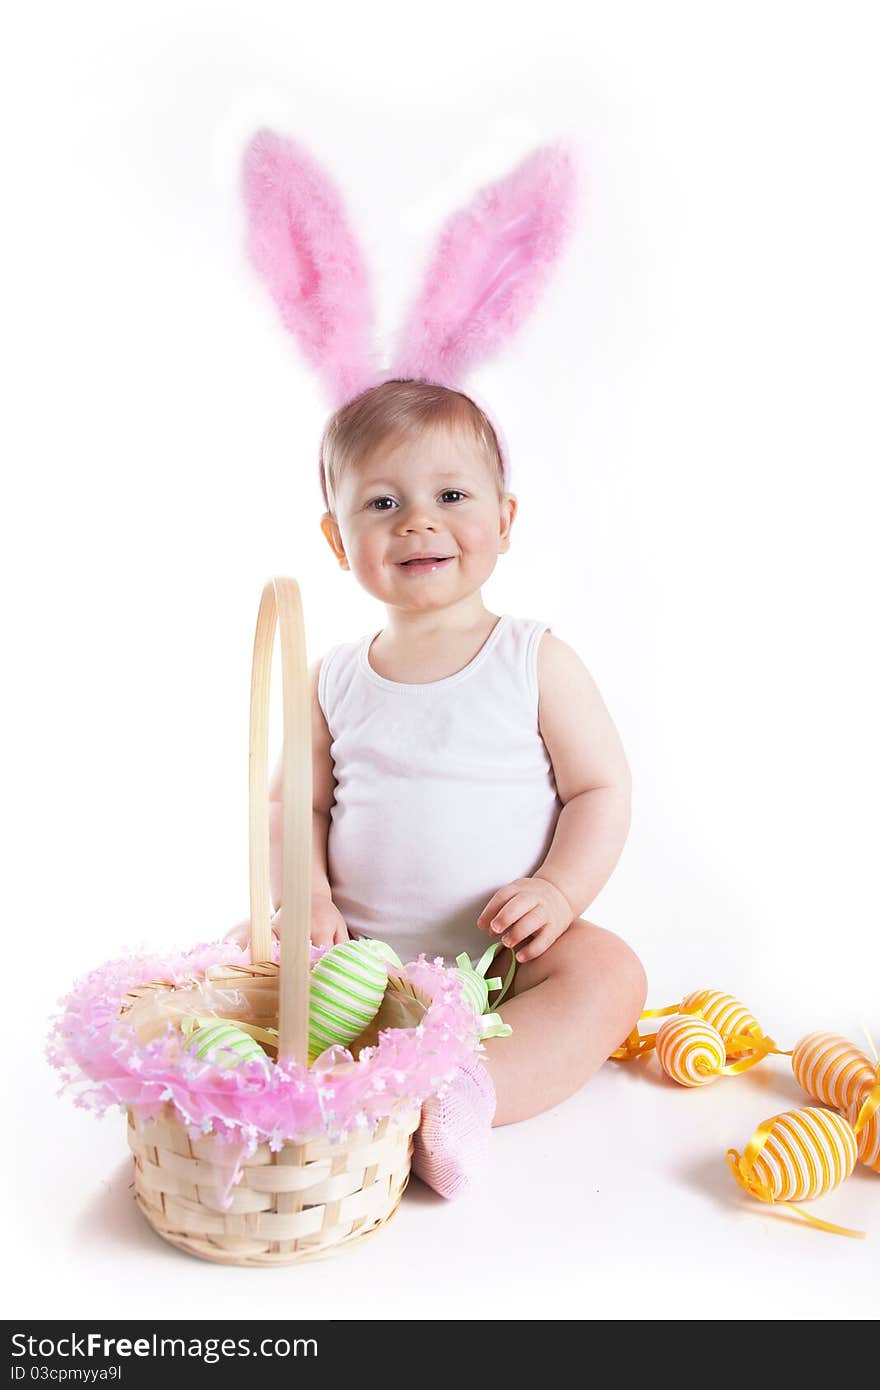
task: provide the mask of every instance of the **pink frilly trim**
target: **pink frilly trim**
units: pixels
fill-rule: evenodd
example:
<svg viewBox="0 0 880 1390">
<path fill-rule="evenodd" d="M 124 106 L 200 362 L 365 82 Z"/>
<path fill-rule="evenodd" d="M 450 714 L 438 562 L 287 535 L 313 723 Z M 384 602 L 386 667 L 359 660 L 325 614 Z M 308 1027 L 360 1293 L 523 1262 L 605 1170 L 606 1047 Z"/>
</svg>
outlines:
<svg viewBox="0 0 880 1390">
<path fill-rule="evenodd" d="M 460 1062 L 483 1050 L 479 1037 L 479 1021 L 462 994 L 460 978 L 438 958 L 429 962 L 423 952 L 402 973 L 432 1000 L 417 1028 L 383 1030 L 376 1046 L 362 1049 L 356 1061 L 344 1047 L 329 1048 L 312 1066 L 275 1063 L 267 1075 L 259 1062 L 226 1071 L 180 1051 L 179 1037 L 170 1022 L 163 1036 L 141 1045 L 131 1026 L 117 1016 L 125 994 L 136 985 L 161 980 L 180 986 L 202 984 L 210 967 L 248 963 L 251 954 L 234 943 L 215 941 L 173 956 L 141 955 L 111 961 L 81 978 L 53 1017 L 46 1050 L 47 1059 L 63 1076 L 59 1095 L 74 1087 L 74 1104 L 103 1115 L 109 1107 L 136 1108 L 143 1118 L 152 1118 L 170 1101 L 193 1140 L 211 1133 L 234 1144 L 239 1154 L 252 1154 L 261 1142 L 278 1151 L 285 1142 L 302 1143 L 322 1135 L 335 1141 L 357 1129 L 373 1131 L 381 1118 L 401 1106 L 419 1105 L 432 1094 L 442 1094 Z M 328 1076 L 328 1068 L 338 1062 L 352 1062 L 343 1075 Z M 313 964 L 327 948 L 310 947 Z"/>
</svg>

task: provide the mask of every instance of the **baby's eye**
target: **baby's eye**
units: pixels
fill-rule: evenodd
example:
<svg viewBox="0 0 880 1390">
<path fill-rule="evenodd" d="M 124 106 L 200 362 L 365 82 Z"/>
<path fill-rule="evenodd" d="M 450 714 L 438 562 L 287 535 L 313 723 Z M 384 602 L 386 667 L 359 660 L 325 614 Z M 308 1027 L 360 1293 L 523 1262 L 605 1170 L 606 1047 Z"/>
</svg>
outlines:
<svg viewBox="0 0 880 1390">
<path fill-rule="evenodd" d="M 368 509 L 373 509 L 379 511 L 386 511 L 390 509 L 377 504 L 388 502 L 394 503 L 394 499 L 386 496 L 372 499 L 367 505 Z M 465 497 L 464 493 L 456 489 L 449 489 L 441 493 L 441 497 Z"/>
</svg>

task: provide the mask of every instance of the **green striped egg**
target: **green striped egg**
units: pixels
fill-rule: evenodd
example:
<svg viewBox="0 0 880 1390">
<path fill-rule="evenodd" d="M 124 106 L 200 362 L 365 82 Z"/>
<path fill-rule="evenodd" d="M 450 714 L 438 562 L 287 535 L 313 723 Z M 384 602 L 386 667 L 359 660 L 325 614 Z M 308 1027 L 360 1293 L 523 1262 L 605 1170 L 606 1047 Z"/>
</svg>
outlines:
<svg viewBox="0 0 880 1390">
<path fill-rule="evenodd" d="M 187 1040 L 186 1049 L 201 1060 L 208 1060 L 222 1068 L 228 1068 L 259 1059 L 268 1072 L 269 1058 L 258 1042 L 231 1022 L 220 1018 L 195 1030 Z"/>
<path fill-rule="evenodd" d="M 309 1063 L 313 1062 L 318 1055 L 333 1044 L 347 1045 L 359 1036 L 376 1015 L 384 997 L 388 978 L 387 959 L 396 957 L 384 943 L 366 939 L 343 942 L 333 946 L 319 959 L 311 971 L 309 1025 Z"/>
<path fill-rule="evenodd" d="M 477 1014 L 481 1015 L 487 1010 L 489 989 L 486 979 L 475 971 L 456 968 L 456 972 L 462 980 L 465 999 L 472 1004 Z"/>
</svg>

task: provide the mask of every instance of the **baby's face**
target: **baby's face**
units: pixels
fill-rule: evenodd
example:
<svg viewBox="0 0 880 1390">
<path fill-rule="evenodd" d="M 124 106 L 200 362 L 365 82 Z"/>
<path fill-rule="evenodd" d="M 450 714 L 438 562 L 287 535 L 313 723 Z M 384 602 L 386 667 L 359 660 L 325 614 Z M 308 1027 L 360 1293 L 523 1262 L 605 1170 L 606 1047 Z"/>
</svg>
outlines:
<svg viewBox="0 0 880 1390">
<path fill-rule="evenodd" d="M 416 440 L 396 441 L 379 449 L 341 478 L 334 514 L 326 513 L 321 526 L 336 555 L 369 593 L 386 604 L 410 610 L 445 608 L 479 589 L 494 569 L 499 554 L 509 549 L 509 533 L 516 507 L 516 498 L 505 492 L 500 502 L 490 467 L 474 440 L 438 427 Z M 406 566 L 403 562 L 417 554 L 443 557 L 442 564 Z"/>
</svg>

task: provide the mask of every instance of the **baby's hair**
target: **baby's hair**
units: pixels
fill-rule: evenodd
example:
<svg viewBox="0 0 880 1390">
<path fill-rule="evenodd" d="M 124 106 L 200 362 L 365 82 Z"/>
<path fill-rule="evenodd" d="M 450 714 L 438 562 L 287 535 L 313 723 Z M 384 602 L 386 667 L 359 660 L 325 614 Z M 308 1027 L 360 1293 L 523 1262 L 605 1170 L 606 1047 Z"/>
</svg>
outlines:
<svg viewBox="0 0 880 1390">
<path fill-rule="evenodd" d="M 382 444 L 393 439 L 417 438 L 433 428 L 469 433 L 478 445 L 496 481 L 499 502 L 504 490 L 504 473 L 501 453 L 495 430 L 482 409 L 462 392 L 436 384 L 418 380 L 392 379 L 362 392 L 335 412 L 326 425 L 321 442 L 319 462 L 320 482 L 326 510 L 332 511 L 342 476 Z"/>
</svg>

